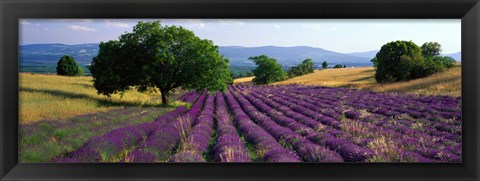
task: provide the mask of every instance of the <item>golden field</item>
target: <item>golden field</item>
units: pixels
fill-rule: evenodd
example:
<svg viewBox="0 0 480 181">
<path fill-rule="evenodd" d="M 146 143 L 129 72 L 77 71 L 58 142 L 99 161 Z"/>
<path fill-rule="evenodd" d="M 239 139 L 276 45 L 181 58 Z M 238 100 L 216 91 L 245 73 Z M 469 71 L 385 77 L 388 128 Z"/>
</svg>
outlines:
<svg viewBox="0 0 480 181">
<path fill-rule="evenodd" d="M 19 124 L 33 123 L 42 120 L 63 120 L 88 113 L 97 112 L 102 112 L 116 108 L 121 108 L 131 106 L 156 106 L 161 105 L 160 93 L 141 93 L 134 90 L 127 91 L 123 96 L 116 94 L 109 97 L 98 95 L 96 90 L 93 86 L 92 77 L 88 76 L 70 77 L 42 74 L 20 73 L 19 78 L 19 85 L 20 89 L 19 96 Z"/>
<path fill-rule="evenodd" d="M 457 65 L 456 67 L 449 69 L 444 72 L 437 73 L 428 77 L 402 82 L 378 84 L 374 79 L 375 71 L 374 67 L 347 68 L 339 69 L 333 69 L 317 70 L 313 73 L 297 77 L 280 82 L 273 83 L 272 85 L 294 84 L 337 87 L 344 87 L 381 92 L 400 92 L 427 95 L 438 95 L 461 96 L 461 66 Z"/>
</svg>

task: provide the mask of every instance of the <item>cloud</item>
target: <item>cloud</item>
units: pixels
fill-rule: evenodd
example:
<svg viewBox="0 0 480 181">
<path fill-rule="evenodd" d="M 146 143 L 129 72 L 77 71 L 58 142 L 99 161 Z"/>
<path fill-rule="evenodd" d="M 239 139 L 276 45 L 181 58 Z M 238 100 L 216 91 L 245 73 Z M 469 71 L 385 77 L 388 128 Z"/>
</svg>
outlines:
<svg viewBox="0 0 480 181">
<path fill-rule="evenodd" d="M 191 28 L 202 29 L 207 28 L 206 24 L 201 20 L 199 19 L 177 19 L 179 20 L 174 20 L 179 23 L 184 24 L 185 27 Z"/>
<path fill-rule="evenodd" d="M 91 32 L 97 31 L 96 29 L 87 27 L 86 26 L 72 25 L 67 27 L 69 28 L 68 29 L 76 31 L 80 31 Z"/>
<path fill-rule="evenodd" d="M 279 25 L 274 25 L 273 27 L 277 29 L 281 29 L 283 28 Z"/>
<path fill-rule="evenodd" d="M 47 27 L 43 28 L 44 31 L 48 31 L 49 29 L 50 28 L 45 28 Z"/>
<path fill-rule="evenodd" d="M 130 27 L 130 25 L 126 23 L 117 21 L 105 20 L 106 26 L 107 27 L 113 27 L 122 28 L 126 28 Z"/>
<path fill-rule="evenodd" d="M 309 30 L 320 31 L 324 30 L 323 29 L 323 27 L 321 25 L 317 24 L 302 24 L 302 27 Z"/>
<path fill-rule="evenodd" d="M 238 20 L 231 20 L 226 19 L 222 20 L 218 20 L 218 22 L 222 25 L 234 25 L 241 26 L 245 25 L 245 22 Z"/>
</svg>

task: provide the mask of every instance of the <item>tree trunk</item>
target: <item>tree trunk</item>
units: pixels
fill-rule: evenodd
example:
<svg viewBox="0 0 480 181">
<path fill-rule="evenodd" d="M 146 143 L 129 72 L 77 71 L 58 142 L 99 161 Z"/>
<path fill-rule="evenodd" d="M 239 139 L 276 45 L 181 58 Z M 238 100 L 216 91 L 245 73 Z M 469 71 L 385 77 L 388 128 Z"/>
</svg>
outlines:
<svg viewBox="0 0 480 181">
<path fill-rule="evenodd" d="M 170 104 L 169 103 L 167 96 L 167 92 L 165 91 L 161 91 L 162 103 L 162 104 L 166 105 Z"/>
</svg>

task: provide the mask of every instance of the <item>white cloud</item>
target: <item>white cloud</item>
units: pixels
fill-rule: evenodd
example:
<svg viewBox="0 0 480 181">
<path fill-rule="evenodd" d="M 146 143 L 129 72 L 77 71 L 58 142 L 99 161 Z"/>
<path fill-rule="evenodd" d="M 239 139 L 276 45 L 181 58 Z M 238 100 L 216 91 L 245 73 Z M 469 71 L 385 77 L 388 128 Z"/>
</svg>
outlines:
<svg viewBox="0 0 480 181">
<path fill-rule="evenodd" d="M 87 27 L 86 26 L 72 25 L 68 27 L 68 29 L 76 31 L 81 31 L 92 32 L 97 31 L 96 29 Z"/>
<path fill-rule="evenodd" d="M 277 29 L 281 29 L 283 28 L 279 25 L 274 25 L 273 27 Z"/>
<path fill-rule="evenodd" d="M 218 22 L 222 25 L 234 25 L 241 26 L 245 25 L 245 22 L 238 20 L 232 20 L 225 19 L 221 20 L 218 20 Z"/>
<path fill-rule="evenodd" d="M 329 29 L 333 31 L 338 31 L 338 28 L 337 27 L 333 27 Z"/>
<path fill-rule="evenodd" d="M 176 20 L 176 22 L 184 24 L 184 26 L 189 27 L 187 28 L 191 28 L 202 29 L 207 28 L 206 24 L 201 20 L 199 19 L 178 19 L 180 20 Z"/>
<path fill-rule="evenodd" d="M 48 31 L 49 29 L 50 28 L 45 28 L 47 27 L 43 28 L 44 31 Z"/>
<path fill-rule="evenodd" d="M 106 26 L 107 27 L 115 27 L 122 28 L 126 28 L 130 27 L 130 25 L 126 23 L 117 21 L 105 20 Z"/>
<path fill-rule="evenodd" d="M 319 31 L 323 30 L 323 27 L 321 25 L 315 24 L 302 24 L 302 27 L 309 30 Z"/>
</svg>

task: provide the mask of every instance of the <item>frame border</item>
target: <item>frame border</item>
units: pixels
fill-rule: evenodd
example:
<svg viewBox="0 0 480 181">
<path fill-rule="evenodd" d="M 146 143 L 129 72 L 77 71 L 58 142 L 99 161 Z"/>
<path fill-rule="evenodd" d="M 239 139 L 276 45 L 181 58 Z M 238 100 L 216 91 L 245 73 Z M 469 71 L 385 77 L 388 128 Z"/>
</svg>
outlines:
<svg viewBox="0 0 480 181">
<path fill-rule="evenodd" d="M 0 135 L 0 180 L 7 180 L 151 180 L 156 179 L 173 180 L 223 180 L 227 179 L 246 180 L 407 180 L 478 180 L 480 176 L 479 163 L 480 150 L 479 137 L 480 99 L 479 95 L 480 67 L 480 0 L 335 0 L 260 0 L 256 1 L 252 0 L 143 0 L 139 1 L 131 0 L 70 0 L 66 1 L 56 0 L 0 0 L 0 57 Z M 186 163 L 164 164 L 79 163 L 75 164 L 59 163 L 17 163 L 18 135 L 18 40 L 19 18 L 147 18 L 243 18 L 247 19 L 270 18 L 306 19 L 319 18 L 323 19 L 368 18 L 382 19 L 397 18 L 408 19 L 417 18 L 421 19 L 462 18 L 462 105 L 463 123 L 462 127 L 463 145 L 463 163 L 438 163 L 434 164 L 424 163 L 311 163 L 296 164 L 292 163 L 282 164 L 267 163 L 255 164 Z"/>
</svg>

